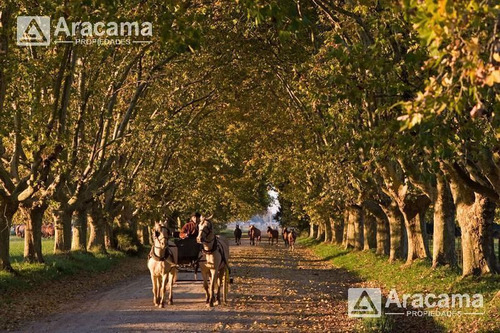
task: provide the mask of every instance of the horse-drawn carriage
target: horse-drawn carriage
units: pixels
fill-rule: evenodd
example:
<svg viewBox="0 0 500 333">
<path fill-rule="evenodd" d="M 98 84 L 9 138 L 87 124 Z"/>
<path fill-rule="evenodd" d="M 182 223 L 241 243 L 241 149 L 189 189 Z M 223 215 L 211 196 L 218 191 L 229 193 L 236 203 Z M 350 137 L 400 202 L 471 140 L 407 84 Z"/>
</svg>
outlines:
<svg viewBox="0 0 500 333">
<path fill-rule="evenodd" d="M 180 272 L 194 272 L 194 280 L 197 281 L 197 275 L 199 264 L 202 259 L 202 245 L 197 242 L 195 238 L 189 238 L 181 239 L 178 232 L 174 232 L 174 236 L 173 241 L 178 250 L 178 254 L 177 265 Z"/>
<path fill-rule="evenodd" d="M 150 271 L 153 287 L 153 302 L 156 306 L 163 307 L 166 301 L 165 296 L 168 283 L 169 292 L 168 303 L 173 304 L 172 290 L 175 282 L 178 281 L 178 271 L 192 268 L 196 276 L 199 267 L 203 278 L 203 287 L 206 292 L 206 304 L 213 307 L 216 299 L 216 304 L 227 303 L 228 283 L 230 283 L 229 254 L 229 244 L 224 238 L 215 235 L 212 222 L 201 216 L 198 228 L 197 238 L 190 237 L 183 239 L 176 238 L 170 239 L 171 235 L 166 225 L 156 222 L 153 230 L 152 249 L 148 259 L 148 267 Z M 173 233 L 174 237 L 180 233 Z"/>
</svg>

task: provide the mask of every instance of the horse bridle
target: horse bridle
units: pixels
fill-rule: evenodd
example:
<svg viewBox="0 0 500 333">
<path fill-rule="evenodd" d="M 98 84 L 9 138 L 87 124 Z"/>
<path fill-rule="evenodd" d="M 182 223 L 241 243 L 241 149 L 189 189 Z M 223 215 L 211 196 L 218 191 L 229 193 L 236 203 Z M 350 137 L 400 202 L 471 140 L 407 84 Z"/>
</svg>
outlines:
<svg viewBox="0 0 500 333">
<path fill-rule="evenodd" d="M 201 231 L 201 235 L 200 240 L 202 243 L 209 244 L 213 241 L 213 245 L 210 250 L 206 250 L 202 247 L 202 252 L 206 254 L 211 254 L 217 250 L 217 240 L 215 234 L 214 234 L 212 239 L 203 241 L 203 239 L 213 231 L 213 224 L 208 220 L 204 220 L 208 223 L 208 226 Z"/>
<path fill-rule="evenodd" d="M 162 229 L 166 229 L 167 231 L 167 233 L 169 233 L 169 229 L 165 226 L 164 225 L 160 225 L 160 231 L 156 230 L 155 231 L 155 238 L 159 240 L 160 241 L 164 239 L 167 239 L 167 242 L 164 247 L 156 246 L 153 242 L 153 254 L 161 260 L 165 260 L 170 254 L 170 252 L 168 244 L 168 237 L 164 237 L 166 236 L 161 232 Z M 155 249 L 165 250 L 165 257 L 163 257 L 157 256 L 154 250 Z M 163 236 L 161 239 L 160 236 Z M 156 235 L 159 234 L 161 235 Z"/>
<path fill-rule="evenodd" d="M 203 238 L 208 236 L 213 230 L 213 226 L 211 222 L 209 220 L 205 220 L 207 224 L 208 223 L 209 223 L 207 227 L 202 230 L 200 239 L 203 243 Z M 211 240 L 206 240 L 205 243 L 209 243 L 213 241 L 215 238 L 215 234 Z"/>
</svg>

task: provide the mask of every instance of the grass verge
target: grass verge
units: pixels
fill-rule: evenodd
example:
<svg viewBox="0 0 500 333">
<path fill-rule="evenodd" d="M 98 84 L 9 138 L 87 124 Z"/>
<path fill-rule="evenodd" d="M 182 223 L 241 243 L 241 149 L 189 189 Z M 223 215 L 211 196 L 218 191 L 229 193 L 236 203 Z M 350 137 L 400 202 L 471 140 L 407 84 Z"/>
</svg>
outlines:
<svg viewBox="0 0 500 333">
<path fill-rule="evenodd" d="M 94 273 L 95 272 L 102 272 L 110 269 L 127 256 L 124 253 L 116 251 L 110 251 L 106 254 L 75 252 L 71 252 L 67 254 L 60 254 L 56 255 L 52 254 L 54 239 L 44 239 L 42 245 L 42 250 L 45 260 L 45 264 L 35 263 L 27 263 L 23 262 L 23 248 L 24 240 L 14 236 L 11 241 L 11 246 L 10 250 L 12 265 L 18 275 L 0 271 L 0 294 L 8 293 L 33 288 L 45 282 L 57 280 L 63 277 L 78 274 L 82 272 Z"/>
<path fill-rule="evenodd" d="M 129 256 L 121 252 L 111 251 L 107 255 L 101 254 L 74 252 L 67 254 L 53 255 L 53 240 L 47 239 L 43 240 L 42 248 L 46 264 L 28 264 L 23 262 L 23 240 L 12 236 L 11 243 L 11 256 L 13 267 L 17 270 L 17 275 L 0 272 L 0 331 L 7 330 L 16 330 L 32 320 L 51 316 L 75 300 L 83 300 L 92 292 L 114 286 L 122 281 L 147 273 L 146 260 L 146 248 L 136 256 Z"/>
<path fill-rule="evenodd" d="M 298 243 L 311 248 L 316 255 L 331 262 L 335 266 L 344 268 L 357 275 L 364 280 L 374 282 L 386 292 L 393 288 L 400 294 L 407 293 L 431 293 L 438 295 L 442 293 L 451 294 L 457 293 L 482 294 L 484 298 L 484 314 L 473 316 L 468 315 L 445 317 L 434 317 L 435 321 L 449 331 L 494 332 L 500 332 L 500 275 L 488 275 L 481 277 L 470 277 L 462 278 L 458 269 L 443 267 L 432 269 L 430 261 L 425 260 L 417 261 L 408 267 L 403 261 L 389 263 L 386 256 L 380 256 L 370 251 L 348 251 L 337 245 L 321 243 L 317 241 L 305 238 L 300 238 Z"/>
</svg>

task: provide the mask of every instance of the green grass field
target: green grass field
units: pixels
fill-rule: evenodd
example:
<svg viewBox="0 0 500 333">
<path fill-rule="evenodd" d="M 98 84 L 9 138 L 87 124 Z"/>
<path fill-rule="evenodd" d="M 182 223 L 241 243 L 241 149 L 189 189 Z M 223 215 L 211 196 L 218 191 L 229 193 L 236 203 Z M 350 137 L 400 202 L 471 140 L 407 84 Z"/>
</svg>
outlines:
<svg viewBox="0 0 500 333">
<path fill-rule="evenodd" d="M 34 287 L 44 282 L 60 278 L 64 276 L 73 275 L 82 272 L 98 272 L 108 270 L 126 256 L 123 252 L 111 251 L 107 254 L 101 254 L 73 252 L 66 254 L 60 254 L 56 255 L 52 254 L 54 241 L 51 239 L 44 239 L 42 245 L 42 250 L 45 260 L 45 264 L 32 264 L 23 262 L 23 256 L 24 240 L 14 235 L 11 239 L 11 246 L 10 250 L 12 266 L 18 274 L 17 276 L 13 274 L 4 272 L 0 272 L 0 294 L 7 291 L 21 290 Z"/>
<path fill-rule="evenodd" d="M 489 275 L 482 277 L 472 277 L 462 278 L 459 269 L 447 267 L 440 267 L 436 269 L 432 269 L 430 260 L 415 261 L 411 266 L 407 266 L 401 261 L 389 263 L 386 256 L 379 256 L 369 251 L 348 251 L 339 246 L 331 244 L 326 244 L 313 240 L 301 238 L 299 244 L 309 247 L 320 257 L 331 262 L 337 267 L 345 268 L 362 279 L 374 282 L 386 291 L 395 288 L 398 294 L 407 293 L 433 293 L 437 295 L 443 293 L 467 293 L 472 294 L 479 293 L 483 294 L 485 315 L 473 317 L 467 316 L 441 317 L 436 318 L 436 322 L 448 330 L 461 330 L 465 327 L 478 329 L 482 331 L 500 331 L 500 322 L 498 317 L 500 313 L 500 297 L 494 297 L 500 291 L 500 275 Z"/>
<path fill-rule="evenodd" d="M 229 239 L 234 237 L 234 230 L 224 229 L 220 231 L 217 234 Z"/>
<path fill-rule="evenodd" d="M 16 236 L 11 236 L 10 244 L 10 248 L 11 262 L 14 263 L 19 263 L 23 262 L 24 239 Z M 42 241 L 42 251 L 44 256 L 49 256 L 53 253 L 54 239 L 52 238 L 47 239 L 45 237 Z"/>
</svg>

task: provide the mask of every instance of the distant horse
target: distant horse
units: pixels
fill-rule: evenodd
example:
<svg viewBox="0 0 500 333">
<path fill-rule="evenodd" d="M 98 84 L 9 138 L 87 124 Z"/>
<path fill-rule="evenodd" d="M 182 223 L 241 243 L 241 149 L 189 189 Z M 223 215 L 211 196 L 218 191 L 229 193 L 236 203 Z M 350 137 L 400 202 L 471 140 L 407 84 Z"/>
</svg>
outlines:
<svg viewBox="0 0 500 333">
<path fill-rule="evenodd" d="M 47 238 L 54 236 L 55 231 L 54 227 L 55 226 L 51 223 L 47 224 L 43 224 L 41 228 L 42 236 L 42 237 Z"/>
<path fill-rule="evenodd" d="M 206 294 L 206 302 L 210 307 L 214 307 L 215 291 L 217 287 L 217 305 L 221 305 L 221 286 L 222 288 L 222 300 L 223 304 L 227 304 L 227 297 L 229 286 L 229 245 L 226 239 L 220 236 L 215 236 L 212 222 L 207 218 L 201 216 L 200 221 L 197 242 L 203 245 L 202 251 L 206 258 L 206 263 L 200 264 L 200 268 L 204 282 L 204 287 Z"/>
<path fill-rule="evenodd" d="M 15 229 L 15 232 L 16 236 L 23 238 L 25 237 L 25 225 L 23 224 L 19 225 L 17 225 Z"/>
<path fill-rule="evenodd" d="M 282 235 L 285 245 L 285 247 L 288 247 L 289 245 L 288 240 L 288 236 L 289 232 L 286 226 L 284 229 L 283 227 Z"/>
<path fill-rule="evenodd" d="M 238 227 L 240 226 L 236 226 L 235 230 L 234 231 L 234 236 L 236 245 L 241 245 L 242 230 Z"/>
<path fill-rule="evenodd" d="M 295 248 L 295 243 L 297 236 L 293 228 L 288 234 L 288 241 L 290 250 L 292 250 L 292 252 Z"/>
<path fill-rule="evenodd" d="M 167 227 L 160 223 L 156 222 L 153 231 L 153 245 L 149 255 L 147 265 L 150 271 L 153 288 L 153 301 L 154 305 L 163 308 L 165 304 L 165 298 L 167 283 L 168 281 L 169 293 L 169 304 L 173 305 L 173 285 L 177 277 L 177 272 L 178 248 L 173 244 L 169 244 L 168 238 L 169 236 L 169 232 Z"/>
<path fill-rule="evenodd" d="M 249 230 L 248 233 L 250 240 L 250 245 L 256 245 L 256 243 L 257 241 L 260 245 L 261 237 L 261 232 L 259 229 L 252 225 Z"/>
<path fill-rule="evenodd" d="M 276 244 L 278 244 L 279 233 L 278 230 L 272 229 L 269 225 L 267 229 L 268 240 L 268 244 L 269 244 L 273 245 L 276 240 Z"/>
</svg>

